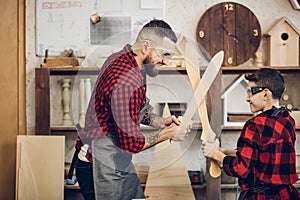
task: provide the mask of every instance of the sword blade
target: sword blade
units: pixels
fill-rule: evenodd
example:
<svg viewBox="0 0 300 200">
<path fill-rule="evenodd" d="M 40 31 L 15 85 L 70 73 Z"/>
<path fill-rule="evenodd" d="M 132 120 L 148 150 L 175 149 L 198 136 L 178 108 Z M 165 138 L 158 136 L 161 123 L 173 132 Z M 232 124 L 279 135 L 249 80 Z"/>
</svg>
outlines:
<svg viewBox="0 0 300 200">
<path fill-rule="evenodd" d="M 199 105 L 204 98 L 206 94 L 217 75 L 221 67 L 224 57 L 224 51 L 219 51 L 218 53 L 214 55 L 214 56 L 209 63 L 193 95 L 189 101 L 188 100 L 187 108 L 182 118 L 181 130 L 185 130 L 190 125 L 189 121 L 190 122 L 196 110 L 198 109 Z"/>
</svg>

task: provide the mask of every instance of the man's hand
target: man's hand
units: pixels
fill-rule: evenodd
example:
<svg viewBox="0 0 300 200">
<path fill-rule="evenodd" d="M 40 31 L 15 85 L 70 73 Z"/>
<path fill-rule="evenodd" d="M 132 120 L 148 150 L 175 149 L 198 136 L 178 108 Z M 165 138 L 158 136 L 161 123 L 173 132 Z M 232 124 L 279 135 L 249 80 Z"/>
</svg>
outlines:
<svg viewBox="0 0 300 200">
<path fill-rule="evenodd" d="M 148 118 L 149 118 L 151 122 L 150 121 L 150 126 L 157 128 L 161 128 L 160 129 L 168 126 L 172 124 L 173 123 L 177 124 L 178 125 L 180 124 L 179 120 L 175 117 L 177 116 L 172 115 L 166 118 L 164 118 L 152 113 L 150 113 Z"/>
<path fill-rule="evenodd" d="M 175 116 L 169 116 L 171 117 L 167 118 L 169 120 L 166 120 L 165 127 L 161 130 L 162 134 L 162 136 L 166 139 L 168 139 L 176 141 L 181 141 L 185 139 L 191 131 L 192 125 L 188 126 L 189 127 L 184 130 L 181 130 L 180 126 L 181 122 L 179 118 L 178 120 Z M 167 125 L 168 124 L 170 125 Z"/>
<path fill-rule="evenodd" d="M 157 144 L 166 140 L 182 141 L 183 140 L 188 136 L 188 134 L 191 130 L 191 126 L 190 126 L 184 130 L 181 130 L 180 126 L 180 122 L 175 116 L 171 116 L 167 119 L 172 120 L 171 124 L 167 125 L 169 126 L 164 125 L 163 128 L 156 132 L 149 134 L 144 134 L 145 138 L 145 144 L 142 150 L 148 149 L 149 148 Z M 169 123 L 168 121 L 167 124 Z M 174 123 L 173 121 L 174 119 Z"/>
<path fill-rule="evenodd" d="M 177 124 L 175 125 L 180 125 L 180 121 L 177 117 L 176 119 L 176 116 L 172 115 L 164 119 L 165 121 L 164 122 L 164 126 L 168 126 L 172 124 L 173 123 Z"/>
</svg>

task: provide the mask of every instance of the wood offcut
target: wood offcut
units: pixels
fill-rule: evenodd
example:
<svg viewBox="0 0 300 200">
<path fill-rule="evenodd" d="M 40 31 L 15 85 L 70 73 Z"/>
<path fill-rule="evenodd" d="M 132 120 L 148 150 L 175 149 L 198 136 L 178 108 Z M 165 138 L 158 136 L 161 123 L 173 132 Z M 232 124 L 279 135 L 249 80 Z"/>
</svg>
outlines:
<svg viewBox="0 0 300 200">
<path fill-rule="evenodd" d="M 49 57 L 48 54 L 48 50 L 45 51 L 45 59 L 44 57 L 43 62 L 41 65 L 42 69 L 44 67 L 51 67 L 68 66 L 79 66 L 79 64 L 78 60 L 75 55 L 72 49 L 68 49 L 70 50 L 64 50 L 61 54 L 60 56 L 56 57 Z"/>
</svg>

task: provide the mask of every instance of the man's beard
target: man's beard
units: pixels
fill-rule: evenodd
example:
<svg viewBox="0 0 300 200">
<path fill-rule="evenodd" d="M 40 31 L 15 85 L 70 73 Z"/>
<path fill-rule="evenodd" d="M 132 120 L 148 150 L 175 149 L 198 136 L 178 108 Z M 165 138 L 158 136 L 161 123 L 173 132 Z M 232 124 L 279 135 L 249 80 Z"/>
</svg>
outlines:
<svg viewBox="0 0 300 200">
<path fill-rule="evenodd" d="M 148 64 L 144 64 L 143 63 L 146 74 L 150 76 L 150 77 L 154 77 L 158 75 L 159 70 L 158 67 L 159 67 L 158 65 Z"/>
<path fill-rule="evenodd" d="M 158 75 L 159 69 L 159 68 L 162 64 L 163 63 L 152 64 L 150 63 L 154 63 L 153 62 L 152 58 L 148 56 L 144 61 L 143 64 L 146 74 L 150 76 L 150 77 L 154 77 Z"/>
</svg>

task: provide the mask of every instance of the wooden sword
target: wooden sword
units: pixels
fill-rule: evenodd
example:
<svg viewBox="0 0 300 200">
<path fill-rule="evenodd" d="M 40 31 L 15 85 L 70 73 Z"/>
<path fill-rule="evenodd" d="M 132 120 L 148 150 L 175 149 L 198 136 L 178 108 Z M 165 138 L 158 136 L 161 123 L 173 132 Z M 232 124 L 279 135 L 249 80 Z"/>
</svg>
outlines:
<svg viewBox="0 0 300 200">
<path fill-rule="evenodd" d="M 221 66 L 224 58 L 224 51 L 219 51 L 211 60 L 208 65 L 206 70 L 201 80 L 200 79 L 200 73 L 193 63 L 187 64 L 186 68 L 187 72 L 194 94 L 187 104 L 188 106 L 184 115 L 182 118 L 182 122 L 181 127 L 183 131 L 186 127 L 187 129 L 188 124 L 187 122 L 191 121 L 195 111 L 198 110 L 199 115 L 201 120 L 202 128 L 201 140 L 205 142 L 209 140 L 213 140 L 216 138 L 216 134 L 212 129 L 209 123 L 207 112 L 206 103 L 204 98 L 215 78 L 216 77 Z M 211 176 L 215 178 L 219 177 L 221 174 L 221 170 L 216 160 L 211 159 L 210 167 L 209 171 Z"/>
</svg>

